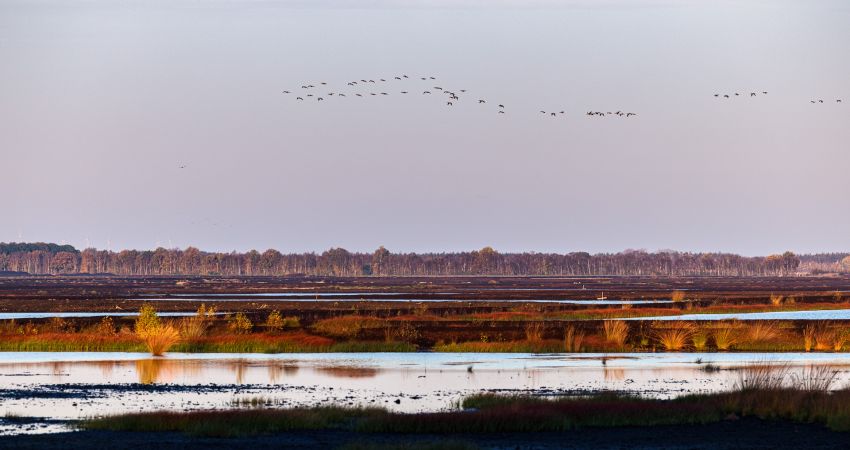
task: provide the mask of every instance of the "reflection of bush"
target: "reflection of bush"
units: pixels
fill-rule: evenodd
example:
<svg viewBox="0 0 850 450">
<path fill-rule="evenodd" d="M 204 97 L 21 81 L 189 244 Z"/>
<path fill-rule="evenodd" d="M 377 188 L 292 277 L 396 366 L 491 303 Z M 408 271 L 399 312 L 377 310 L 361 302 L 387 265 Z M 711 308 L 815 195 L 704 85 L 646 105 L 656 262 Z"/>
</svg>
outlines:
<svg viewBox="0 0 850 450">
<path fill-rule="evenodd" d="M 166 361 L 161 359 L 145 359 L 136 361 L 136 368 L 139 379 L 139 383 L 144 384 L 152 384 L 158 382 L 163 366 Z"/>
</svg>

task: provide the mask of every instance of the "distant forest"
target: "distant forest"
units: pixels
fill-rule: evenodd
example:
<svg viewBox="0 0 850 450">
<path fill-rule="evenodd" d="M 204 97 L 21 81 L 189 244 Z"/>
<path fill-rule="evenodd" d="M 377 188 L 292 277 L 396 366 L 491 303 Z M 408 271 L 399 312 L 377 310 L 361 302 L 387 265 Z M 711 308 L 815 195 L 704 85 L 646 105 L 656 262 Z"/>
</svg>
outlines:
<svg viewBox="0 0 850 450">
<path fill-rule="evenodd" d="M 90 248 L 80 251 L 71 246 L 43 243 L 0 243 L 0 272 L 25 272 L 33 274 L 194 275 L 221 275 L 225 276 L 260 275 L 384 276 L 495 275 L 550 275 L 573 276 L 589 275 L 674 276 L 784 276 L 807 273 L 850 271 L 850 253 L 836 253 L 798 256 L 791 252 L 761 257 L 748 257 L 725 253 L 703 253 L 626 251 L 618 253 L 594 254 L 579 252 L 565 254 L 543 253 L 500 253 L 489 247 L 474 251 L 451 253 L 394 253 L 382 247 L 371 253 L 358 253 L 335 247 L 322 253 L 283 254 L 275 250 L 221 253 L 204 251 L 191 247 L 182 250 L 161 248 L 151 251 L 126 250 L 115 252 Z"/>
</svg>

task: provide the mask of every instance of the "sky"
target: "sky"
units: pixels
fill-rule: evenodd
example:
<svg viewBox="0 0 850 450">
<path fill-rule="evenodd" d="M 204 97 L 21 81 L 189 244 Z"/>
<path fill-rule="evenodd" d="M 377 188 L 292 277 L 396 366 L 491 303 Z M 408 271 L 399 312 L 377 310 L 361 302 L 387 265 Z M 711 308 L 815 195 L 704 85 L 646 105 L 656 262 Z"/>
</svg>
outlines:
<svg viewBox="0 0 850 450">
<path fill-rule="evenodd" d="M 194 246 L 219 251 L 275 248 L 285 252 L 322 251 L 333 246 L 368 252 L 382 245 L 393 251 L 459 251 L 491 246 L 499 251 L 608 252 L 630 249 L 734 252 L 749 255 L 850 250 L 850 1 L 473 0 L 146 0 L 0 0 L 0 173 L 3 186 L 0 241 L 45 241 L 114 249 Z M 637 116 L 586 116 L 587 111 L 635 112 Z M 451 107 L 437 86 L 459 94 Z M 348 81 L 376 79 L 375 84 L 348 86 Z"/>
</svg>

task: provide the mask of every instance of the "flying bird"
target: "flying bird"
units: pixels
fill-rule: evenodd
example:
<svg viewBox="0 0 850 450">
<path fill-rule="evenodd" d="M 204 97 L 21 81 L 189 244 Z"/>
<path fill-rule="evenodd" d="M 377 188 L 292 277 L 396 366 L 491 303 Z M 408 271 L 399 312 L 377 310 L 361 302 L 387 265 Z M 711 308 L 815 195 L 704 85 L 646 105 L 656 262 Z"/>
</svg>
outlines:
<svg viewBox="0 0 850 450">
<path fill-rule="evenodd" d="M 499 104 L 498 106 L 499 108 L 503 108 L 506 107 L 502 104 Z"/>
<path fill-rule="evenodd" d="M 297 97 L 296 100 L 305 100 L 301 97 Z"/>
<path fill-rule="evenodd" d="M 289 94 L 290 92 L 291 91 L 284 90 L 283 93 L 285 94 Z"/>
<path fill-rule="evenodd" d="M 447 106 L 453 106 L 453 103 L 451 102 L 447 102 Z"/>
<path fill-rule="evenodd" d="M 482 99 L 479 99 L 478 103 L 481 104 L 486 103 L 486 101 Z"/>
</svg>

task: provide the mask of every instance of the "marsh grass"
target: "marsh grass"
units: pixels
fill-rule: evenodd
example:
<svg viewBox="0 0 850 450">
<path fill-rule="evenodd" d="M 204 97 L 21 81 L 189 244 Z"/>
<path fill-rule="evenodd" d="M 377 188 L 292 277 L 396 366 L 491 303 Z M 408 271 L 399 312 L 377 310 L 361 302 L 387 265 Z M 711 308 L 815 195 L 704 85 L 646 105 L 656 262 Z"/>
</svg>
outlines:
<svg viewBox="0 0 850 450">
<path fill-rule="evenodd" d="M 733 348 L 738 342 L 738 334 L 736 330 L 729 326 L 725 326 L 714 330 L 713 329 L 712 335 L 716 349 L 723 351 L 727 351 Z"/>
<path fill-rule="evenodd" d="M 531 343 L 537 343 L 542 342 L 545 328 L 543 323 L 535 322 L 536 323 L 531 323 L 525 326 L 524 331 L 527 341 Z"/>
<path fill-rule="evenodd" d="M 686 348 L 690 343 L 694 334 L 694 325 L 690 323 L 681 321 L 669 323 L 665 328 L 655 330 L 655 337 L 659 344 L 667 351 L 680 351 Z"/>
<path fill-rule="evenodd" d="M 613 343 L 619 347 L 623 348 L 628 337 L 629 328 L 626 322 L 622 320 L 605 320 L 602 325 L 603 331 L 606 341 Z"/>
<path fill-rule="evenodd" d="M 565 331 L 564 350 L 569 353 L 580 352 L 582 349 L 582 343 L 584 339 L 584 332 L 571 325 L 566 327 Z"/>
<path fill-rule="evenodd" d="M 747 336 L 750 341 L 757 342 L 762 342 L 771 340 L 775 338 L 779 335 L 779 328 L 776 321 L 763 321 L 760 320 L 756 321 L 750 321 L 753 322 L 747 325 Z"/>
</svg>

